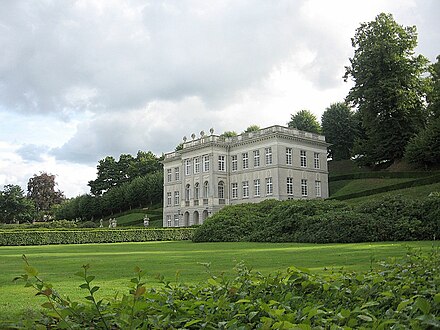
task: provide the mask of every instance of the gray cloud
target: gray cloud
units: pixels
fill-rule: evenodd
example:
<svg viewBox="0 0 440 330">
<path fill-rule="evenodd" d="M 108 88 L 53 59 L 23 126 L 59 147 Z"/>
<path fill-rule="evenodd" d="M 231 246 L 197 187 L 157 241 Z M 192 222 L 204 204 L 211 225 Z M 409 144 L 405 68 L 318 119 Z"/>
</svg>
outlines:
<svg viewBox="0 0 440 330">
<path fill-rule="evenodd" d="M 47 154 L 50 149 L 46 146 L 31 144 L 25 144 L 20 147 L 16 152 L 17 152 L 17 154 L 21 156 L 23 160 L 28 161 L 38 162 L 43 161 L 44 157 L 43 159 L 44 154 Z"/>
</svg>

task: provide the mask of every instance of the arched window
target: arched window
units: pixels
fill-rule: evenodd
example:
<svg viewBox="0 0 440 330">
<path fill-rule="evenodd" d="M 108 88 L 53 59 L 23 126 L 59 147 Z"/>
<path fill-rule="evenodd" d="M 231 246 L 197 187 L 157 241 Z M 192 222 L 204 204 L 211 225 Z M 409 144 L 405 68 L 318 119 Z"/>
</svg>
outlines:
<svg viewBox="0 0 440 330">
<path fill-rule="evenodd" d="M 191 185 L 187 184 L 185 190 L 185 201 L 189 201 L 190 199 L 190 186 Z"/>
<path fill-rule="evenodd" d="M 199 182 L 195 183 L 194 190 L 194 199 L 198 200 L 199 198 L 199 183 L 197 183 Z"/>
<path fill-rule="evenodd" d="M 224 195 L 224 182 L 222 181 L 221 180 L 218 184 L 218 197 L 219 199 L 223 199 L 225 198 Z"/>
<path fill-rule="evenodd" d="M 209 185 L 208 181 L 205 181 L 204 183 L 203 196 L 204 198 L 208 198 L 209 190 Z"/>
</svg>

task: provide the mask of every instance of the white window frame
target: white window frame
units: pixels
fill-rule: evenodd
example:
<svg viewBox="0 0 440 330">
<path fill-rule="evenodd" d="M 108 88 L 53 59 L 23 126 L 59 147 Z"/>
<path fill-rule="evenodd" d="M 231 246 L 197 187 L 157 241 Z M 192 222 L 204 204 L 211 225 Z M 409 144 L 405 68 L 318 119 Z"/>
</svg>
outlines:
<svg viewBox="0 0 440 330">
<path fill-rule="evenodd" d="M 191 161 L 190 159 L 186 159 L 185 162 L 185 175 L 187 175 L 187 176 L 191 174 Z"/>
<path fill-rule="evenodd" d="M 223 155 L 219 155 L 218 158 L 218 170 L 224 172 L 226 171 L 225 156 Z"/>
<path fill-rule="evenodd" d="M 272 165 L 273 161 L 272 152 L 272 148 L 270 147 L 266 148 L 265 149 L 265 159 L 266 165 Z"/>
<path fill-rule="evenodd" d="M 199 188 L 200 190 L 200 185 L 197 181 L 194 186 L 194 199 L 197 199 L 197 201 L 200 197 L 200 193 Z"/>
<path fill-rule="evenodd" d="M 314 168 L 316 169 L 320 169 L 320 157 L 319 153 L 315 152 L 314 155 Z"/>
<path fill-rule="evenodd" d="M 243 180 L 242 185 L 243 198 L 249 198 L 249 183 L 248 181 L 244 181 Z"/>
<path fill-rule="evenodd" d="M 203 187 L 203 198 L 207 199 L 209 196 L 209 182 L 207 181 L 205 181 Z"/>
<path fill-rule="evenodd" d="M 293 185 L 293 178 L 291 177 L 287 177 L 286 183 L 286 187 L 287 195 L 292 196 L 294 194 Z"/>
<path fill-rule="evenodd" d="M 317 180 L 315 182 L 315 196 L 319 198 L 319 197 L 323 197 L 322 196 L 321 181 Z"/>
<path fill-rule="evenodd" d="M 254 161 L 254 167 L 259 167 L 260 165 L 260 152 L 259 150 L 255 150 L 253 151 Z"/>
<path fill-rule="evenodd" d="M 195 157 L 194 160 L 194 174 L 196 174 L 200 173 L 200 159 L 199 157 Z"/>
<path fill-rule="evenodd" d="M 231 158 L 231 171 L 235 171 L 234 172 L 238 170 L 238 156 L 236 155 L 232 155 Z"/>
<path fill-rule="evenodd" d="M 302 197 L 307 197 L 308 195 L 308 190 L 307 179 L 301 179 L 301 193 Z"/>
<path fill-rule="evenodd" d="M 167 192 L 167 206 L 172 206 L 172 194 L 171 192 Z"/>
<path fill-rule="evenodd" d="M 180 193 L 179 191 L 175 191 L 174 194 L 174 205 L 176 206 L 180 205 Z"/>
<path fill-rule="evenodd" d="M 171 169 L 167 169 L 167 182 L 171 182 L 172 180 L 172 169 L 170 168 Z"/>
<path fill-rule="evenodd" d="M 203 158 L 203 170 L 204 172 L 208 172 L 210 167 L 210 159 L 209 155 L 204 155 Z"/>
<path fill-rule="evenodd" d="M 254 182 L 254 195 L 255 197 L 259 197 L 260 195 L 260 179 L 255 179 Z"/>
<path fill-rule="evenodd" d="M 167 221 L 167 226 L 169 227 L 173 226 L 172 225 L 171 215 L 167 215 L 166 217 Z"/>
<path fill-rule="evenodd" d="M 179 227 L 180 224 L 178 223 L 180 222 L 179 219 L 180 216 L 177 214 L 175 214 L 174 217 L 174 227 Z"/>
<path fill-rule="evenodd" d="M 238 199 L 238 183 L 231 183 L 231 195 L 232 199 Z"/>
<path fill-rule="evenodd" d="M 225 198 L 224 195 L 225 197 L 224 190 L 224 182 L 222 181 L 221 180 L 218 184 L 218 197 L 219 199 L 223 199 Z"/>
<path fill-rule="evenodd" d="M 268 177 L 270 178 L 266 178 L 266 195 L 273 195 L 273 186 L 272 177 Z"/>
<path fill-rule="evenodd" d="M 286 147 L 286 165 L 292 165 L 292 148 Z"/>
<path fill-rule="evenodd" d="M 303 167 L 307 167 L 307 152 L 304 150 L 300 150 L 300 166 Z"/>
<path fill-rule="evenodd" d="M 175 180 L 178 181 L 180 180 L 180 167 L 175 167 Z"/>
<path fill-rule="evenodd" d="M 244 170 L 249 168 L 249 157 L 247 152 L 243 153 L 242 154 L 242 169 Z"/>
</svg>

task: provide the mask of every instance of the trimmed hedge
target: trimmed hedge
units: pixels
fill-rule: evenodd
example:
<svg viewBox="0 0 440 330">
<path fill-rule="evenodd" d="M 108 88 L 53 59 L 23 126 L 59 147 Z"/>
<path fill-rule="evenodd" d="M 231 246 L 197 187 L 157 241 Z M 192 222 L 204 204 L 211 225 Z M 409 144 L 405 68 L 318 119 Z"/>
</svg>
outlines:
<svg viewBox="0 0 440 330">
<path fill-rule="evenodd" d="M 332 181 L 351 180 L 361 179 L 376 178 L 423 178 L 432 176 L 436 176 L 439 172 L 431 172 L 427 171 L 423 172 L 387 172 L 379 171 L 377 172 L 367 172 L 355 173 L 333 176 L 329 176 L 329 181 L 334 182 Z"/>
<path fill-rule="evenodd" d="M 98 243 L 138 242 L 153 241 L 164 241 L 191 240 L 195 230 L 194 228 L 171 228 L 149 229 L 138 228 L 136 229 L 93 229 L 83 230 L 79 229 L 51 230 L 10 230 L 0 231 L 0 246 L 42 245 L 55 244 L 75 244 Z"/>
<path fill-rule="evenodd" d="M 395 184 L 368 190 L 358 192 L 330 198 L 331 199 L 341 200 L 345 200 L 362 197 L 373 195 L 390 191 L 403 189 L 432 184 L 440 182 L 440 175 L 433 176 L 426 177 L 414 180 Z"/>
</svg>

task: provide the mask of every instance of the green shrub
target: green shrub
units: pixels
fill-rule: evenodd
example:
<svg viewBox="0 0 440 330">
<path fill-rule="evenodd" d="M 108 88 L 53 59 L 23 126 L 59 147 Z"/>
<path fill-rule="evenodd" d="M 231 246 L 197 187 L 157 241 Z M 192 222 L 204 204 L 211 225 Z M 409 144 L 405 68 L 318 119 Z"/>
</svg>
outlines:
<svg viewBox="0 0 440 330">
<path fill-rule="evenodd" d="M 14 230 L 0 231 L 0 246 L 33 245 L 64 244 L 108 243 L 129 242 L 161 241 L 184 240 L 191 240 L 195 229 L 189 228 L 172 228 L 150 229 L 137 228 L 135 229 L 104 229 L 100 229 L 52 230 Z"/>
<path fill-rule="evenodd" d="M 434 249 L 427 255 L 410 252 L 404 260 L 383 262 L 364 273 L 333 272 L 325 275 L 318 275 L 291 266 L 286 272 L 266 276 L 252 272 L 242 264 L 237 266 L 237 274 L 235 278 L 211 275 L 206 282 L 194 285 L 162 281 L 163 286 L 156 288 L 147 288 L 143 279 L 143 271 L 135 267 L 135 275 L 130 281 L 130 292 L 107 301 L 97 299 L 96 292 L 101 288 L 93 284 L 96 276 L 90 275 L 90 266 L 86 265 L 76 275 L 81 278 L 80 288 L 85 292 L 85 301 L 77 302 L 65 298 L 39 275 L 38 271 L 26 261 L 25 274 L 16 279 L 25 282 L 26 287 L 32 287 L 42 299 L 45 312 L 35 315 L 31 318 L 23 316 L 12 324 L 0 324 L 3 328 L 26 329 L 171 329 L 432 329 L 440 327 L 440 272 L 440 252 Z"/>
</svg>

